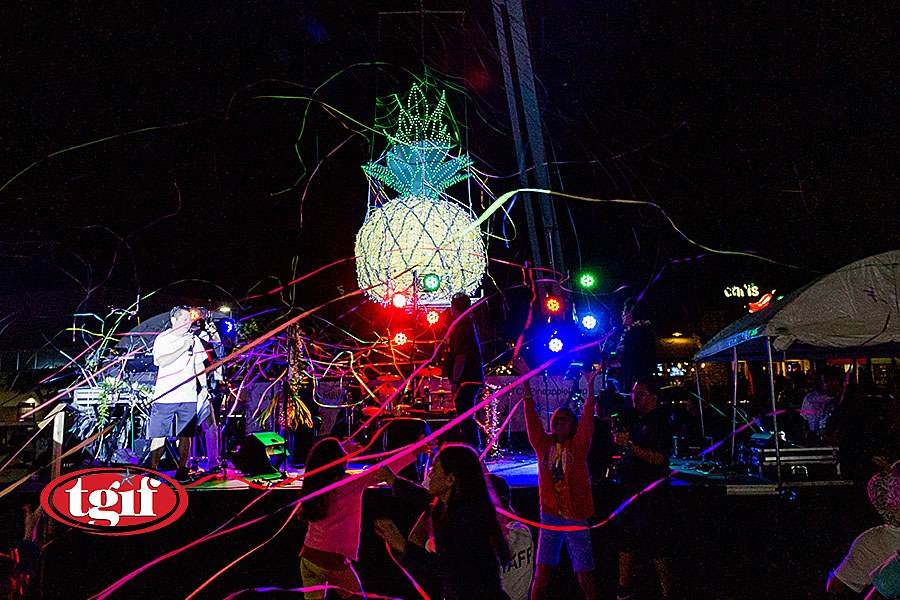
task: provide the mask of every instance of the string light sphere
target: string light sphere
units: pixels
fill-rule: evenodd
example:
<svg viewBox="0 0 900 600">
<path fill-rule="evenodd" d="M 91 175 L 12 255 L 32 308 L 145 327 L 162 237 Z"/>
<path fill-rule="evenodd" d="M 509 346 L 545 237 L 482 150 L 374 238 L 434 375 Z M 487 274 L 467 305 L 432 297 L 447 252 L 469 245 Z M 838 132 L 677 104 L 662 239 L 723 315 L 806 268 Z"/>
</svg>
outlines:
<svg viewBox="0 0 900 600">
<path fill-rule="evenodd" d="M 418 295 L 417 302 L 425 305 L 434 301 L 447 301 L 458 292 L 474 295 L 481 283 L 486 269 L 486 252 L 480 228 L 474 226 L 474 216 L 470 210 L 455 202 L 420 196 L 404 196 L 371 208 L 356 238 L 355 250 L 359 285 L 373 301 L 384 304 L 390 301 L 393 289 L 415 289 Z M 421 281 L 416 281 L 416 272 L 437 276 L 439 285 L 436 290 L 428 290 Z"/>
<path fill-rule="evenodd" d="M 373 191 L 365 220 L 356 237 L 357 278 L 360 288 L 374 301 L 383 304 L 389 302 L 390 288 L 409 290 L 417 306 L 445 302 L 458 292 L 472 296 L 481 284 L 486 268 L 486 250 L 482 233 L 476 225 L 472 209 L 448 198 L 446 189 L 470 177 L 471 158 L 457 151 L 458 138 L 444 93 L 440 93 L 436 103 L 430 102 L 426 92 L 427 84 L 419 82 L 413 85 L 405 99 L 394 95 L 390 121 L 376 126 L 388 139 L 389 146 L 380 158 L 363 166 Z M 399 194 L 392 199 L 384 200 L 384 188 L 391 188 Z"/>
</svg>

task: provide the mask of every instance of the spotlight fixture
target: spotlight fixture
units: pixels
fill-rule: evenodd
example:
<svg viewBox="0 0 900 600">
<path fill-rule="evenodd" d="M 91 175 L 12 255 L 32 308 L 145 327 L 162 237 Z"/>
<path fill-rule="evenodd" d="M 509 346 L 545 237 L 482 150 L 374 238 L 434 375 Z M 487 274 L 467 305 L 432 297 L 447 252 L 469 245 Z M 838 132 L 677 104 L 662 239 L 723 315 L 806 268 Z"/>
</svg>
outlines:
<svg viewBox="0 0 900 600">
<path fill-rule="evenodd" d="M 545 301 L 545 306 L 547 310 L 551 313 L 558 313 L 562 309 L 562 305 L 561 301 L 557 298 L 550 295 Z"/>
<path fill-rule="evenodd" d="M 558 353 L 562 351 L 564 344 L 561 338 L 555 333 L 551 337 L 548 343 L 548 348 L 551 352 Z"/>
<path fill-rule="evenodd" d="M 391 301 L 393 306 L 398 309 L 402 309 L 405 308 L 408 302 L 406 295 L 401 292 L 393 294 Z"/>
<path fill-rule="evenodd" d="M 427 292 L 433 292 L 437 291 L 440 287 L 441 279 L 438 275 L 433 273 L 430 273 L 423 276 L 421 281 L 423 289 Z"/>
<path fill-rule="evenodd" d="M 590 273 L 583 273 L 579 279 L 579 283 L 582 288 L 589 289 L 593 288 L 596 284 L 597 280 L 594 274 Z"/>
</svg>

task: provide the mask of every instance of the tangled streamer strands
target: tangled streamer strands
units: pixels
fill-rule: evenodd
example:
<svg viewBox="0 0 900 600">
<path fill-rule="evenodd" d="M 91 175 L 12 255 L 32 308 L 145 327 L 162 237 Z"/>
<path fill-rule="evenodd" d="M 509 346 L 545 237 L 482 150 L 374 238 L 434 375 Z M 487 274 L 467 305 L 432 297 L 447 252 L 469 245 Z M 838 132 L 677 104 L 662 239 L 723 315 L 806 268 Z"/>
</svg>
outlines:
<svg viewBox="0 0 900 600">
<path fill-rule="evenodd" d="M 342 410 L 368 399 L 378 410 L 346 438 L 353 442 L 391 405 L 431 361 L 435 361 L 458 319 L 425 345 L 422 339 L 412 338 L 427 350 L 427 359 L 392 345 L 390 332 L 376 326 L 362 333 L 339 319 L 328 321 L 320 313 L 329 305 L 348 305 L 366 296 L 378 304 L 387 304 L 394 292 L 413 292 L 422 304 L 446 300 L 459 291 L 473 296 L 483 284 L 489 257 L 485 238 L 509 242 L 511 238 L 492 234 L 492 221 L 496 218 L 516 229 L 509 212 L 519 193 L 539 193 L 558 201 L 648 206 L 662 214 L 663 220 L 681 239 L 709 254 L 744 256 L 773 263 L 777 262 L 753 253 L 714 249 L 691 239 L 657 203 L 634 199 L 599 199 L 543 189 L 526 188 L 509 191 L 496 198 L 486 183 L 493 177 L 476 171 L 467 154 L 453 154 L 461 139 L 443 92 L 436 107 L 430 109 L 425 102 L 426 84 L 414 85 L 405 101 L 396 96 L 380 100 L 374 129 L 314 96 L 258 95 L 257 99 L 305 100 L 355 130 L 321 159 L 328 159 L 354 137 L 379 133 L 389 144 L 383 155 L 363 167 L 369 179 L 368 211 L 355 242 L 355 255 L 296 277 L 292 282 L 243 300 L 273 299 L 339 264 L 356 260 L 359 288 L 313 308 L 299 309 L 293 300 L 258 331 L 246 335 L 237 348 L 208 367 L 206 373 L 225 368 L 228 382 L 224 400 L 230 416 L 250 387 L 261 385 L 267 402 L 256 415 L 276 428 L 311 422 L 310 405 Z M 64 368 L 40 382 L 58 386 L 48 399 L 28 414 L 47 409 L 64 410 L 61 401 L 76 389 L 107 381 L 110 389 L 120 390 L 126 360 L 149 352 L 153 335 L 135 339 L 118 357 L 110 351 L 129 334 L 123 331 L 137 305 L 107 315 L 115 321 L 95 331 L 74 324 L 70 332 L 88 347 L 67 360 Z M 466 418 L 491 405 L 490 448 L 497 442 L 522 404 L 515 404 L 501 422 L 496 399 L 527 378 L 602 341 L 596 340 L 567 349 L 527 374 L 484 395 L 474 407 L 418 442 L 401 448 L 393 454 L 370 456 L 378 467 L 421 450 Z M 131 580 L 184 551 L 258 523 L 270 524 L 269 515 L 235 523 L 237 516 L 183 548 L 166 553 L 113 584 L 95 597 L 106 598 Z M 530 289 L 532 301 L 524 329 L 519 334 L 512 353 L 520 351 L 539 296 L 536 284 L 542 281 L 564 282 L 565 274 L 535 271 L 524 264 L 496 261 L 502 268 L 522 271 L 522 287 Z M 137 129 L 59 150 L 29 164 L 0 185 L 0 193 L 51 158 L 107 142 L 165 129 L 183 128 L 192 123 Z M 277 513 L 287 518 L 276 526 L 270 537 L 221 567 L 192 595 L 283 532 L 305 499 L 302 495 Z M 97 444 L 118 427 L 117 419 L 106 414 L 80 442 L 57 459 L 57 463 Z M 325 377 L 358 383 L 364 398 L 355 401 L 343 396 L 329 398 L 317 388 Z M 449 198 L 447 187 L 465 181 L 482 197 L 480 210 L 472 210 L 479 203 Z M 389 394 L 379 393 L 372 379 L 390 373 L 401 379 Z M 309 182 L 319 171 L 319 166 L 303 173 L 290 189 L 308 176 L 301 202 L 305 197 Z M 432 274 L 440 279 L 436 289 L 423 287 L 422 277 Z M 248 480 L 248 486 L 268 489 L 294 484 L 294 480 L 263 486 Z M 30 473 L 0 493 L 2 498 L 30 479 Z M 504 297 L 516 285 L 486 293 L 491 299 Z M 353 481 L 353 476 L 317 492 L 324 493 Z M 486 356 L 485 363 L 506 362 L 504 356 Z M 545 527 L 509 514 L 505 515 L 537 527 Z M 35 436 L 46 430 L 50 420 L 45 419 Z M 604 526 L 621 508 L 593 527 Z M 18 451 L 0 467 L 0 472 L 10 465 Z M 393 188 L 400 195 L 390 198 L 385 188 Z M 652 493 L 656 482 L 640 493 Z M 307 128 L 305 113 L 300 136 Z M 347 316 L 360 304 L 347 308 Z M 250 330 L 250 318 L 242 325 Z"/>
</svg>

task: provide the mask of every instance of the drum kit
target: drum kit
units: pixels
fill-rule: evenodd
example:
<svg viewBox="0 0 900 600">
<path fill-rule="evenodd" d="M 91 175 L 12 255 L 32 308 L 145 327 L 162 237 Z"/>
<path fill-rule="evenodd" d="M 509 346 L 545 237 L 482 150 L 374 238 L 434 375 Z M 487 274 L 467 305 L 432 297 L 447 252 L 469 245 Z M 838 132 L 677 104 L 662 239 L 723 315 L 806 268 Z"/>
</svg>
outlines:
<svg viewBox="0 0 900 600">
<path fill-rule="evenodd" d="M 396 374 L 386 374 L 370 380 L 369 387 L 374 397 L 369 402 L 376 402 L 375 406 L 364 406 L 361 413 L 369 418 L 379 413 L 379 406 L 385 406 L 380 415 L 392 417 L 426 413 L 446 413 L 453 409 L 452 393 L 449 389 L 449 379 L 441 376 L 441 370 L 436 367 L 430 367 L 423 370 L 422 374 L 412 379 L 407 385 L 403 386 L 404 377 Z"/>
</svg>

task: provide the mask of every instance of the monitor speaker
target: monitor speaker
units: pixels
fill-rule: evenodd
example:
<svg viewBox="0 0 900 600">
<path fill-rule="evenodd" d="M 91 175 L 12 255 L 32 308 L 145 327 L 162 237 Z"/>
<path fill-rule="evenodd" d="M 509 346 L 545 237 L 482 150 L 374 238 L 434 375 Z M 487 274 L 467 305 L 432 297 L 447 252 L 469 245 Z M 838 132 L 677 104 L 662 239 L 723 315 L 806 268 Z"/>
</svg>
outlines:
<svg viewBox="0 0 900 600">
<path fill-rule="evenodd" d="M 283 437 L 273 432 L 260 432 L 246 435 L 231 458 L 232 465 L 248 476 L 255 476 L 276 475 L 289 454 Z"/>
</svg>

